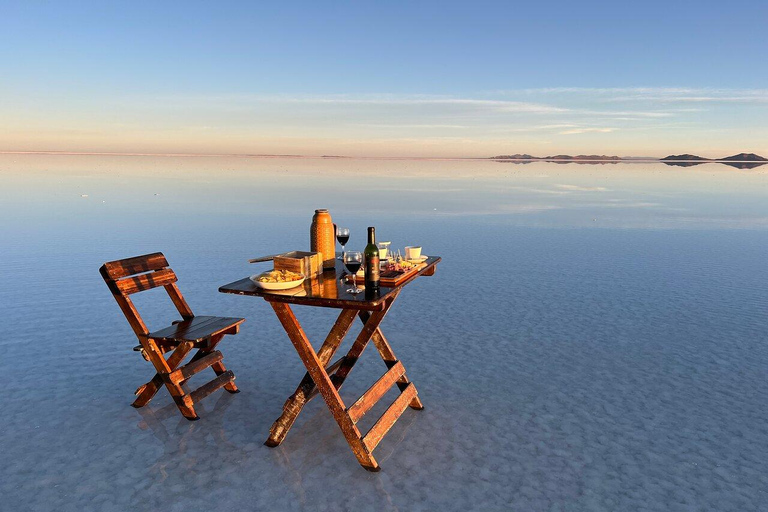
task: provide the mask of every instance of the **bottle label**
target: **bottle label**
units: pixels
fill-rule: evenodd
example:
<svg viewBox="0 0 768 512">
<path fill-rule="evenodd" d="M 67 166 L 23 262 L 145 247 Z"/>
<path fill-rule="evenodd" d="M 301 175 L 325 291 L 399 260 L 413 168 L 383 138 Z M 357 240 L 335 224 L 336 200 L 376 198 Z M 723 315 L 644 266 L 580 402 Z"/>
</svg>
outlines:
<svg viewBox="0 0 768 512">
<path fill-rule="evenodd" d="M 378 284 L 380 280 L 380 258 L 377 256 L 374 256 L 366 258 L 365 277 L 365 281 L 371 283 Z"/>
</svg>

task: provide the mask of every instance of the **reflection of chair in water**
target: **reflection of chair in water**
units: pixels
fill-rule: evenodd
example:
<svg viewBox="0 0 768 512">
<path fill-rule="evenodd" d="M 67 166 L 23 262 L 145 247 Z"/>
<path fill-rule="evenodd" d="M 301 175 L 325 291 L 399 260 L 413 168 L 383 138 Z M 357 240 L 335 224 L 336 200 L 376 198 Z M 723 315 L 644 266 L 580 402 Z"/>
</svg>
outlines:
<svg viewBox="0 0 768 512">
<path fill-rule="evenodd" d="M 161 252 L 105 263 L 100 269 L 101 274 L 140 342 L 134 350 L 140 351 L 144 358 L 152 363 L 157 372 L 152 380 L 138 388 L 133 406 L 138 408 L 148 404 L 164 383 L 178 408 L 187 419 L 193 420 L 198 419 L 194 406 L 204 398 L 222 387 L 231 393 L 237 392 L 234 373 L 223 365 L 221 352 L 214 349 L 226 334 L 237 334 L 243 318 L 195 316 L 176 285 L 177 278 Z M 183 319 L 161 330 L 150 333 L 128 295 L 154 288 L 163 286 Z M 189 378 L 210 366 L 218 377 L 190 393 L 185 385 Z M 187 364 L 180 366 L 192 349 L 198 350 Z M 166 360 L 165 352 L 171 352 Z"/>
<path fill-rule="evenodd" d="M 179 420 L 174 430 L 170 434 L 164 422 L 176 416 L 174 402 L 154 411 L 150 407 L 138 409 L 142 417 L 137 426 L 142 430 L 151 430 L 153 435 L 163 443 L 163 453 L 149 469 L 150 473 L 159 473 L 162 477 L 156 482 L 159 484 L 169 477 L 166 467 L 184 467 L 185 471 L 192 470 L 201 460 L 205 465 L 204 471 L 210 469 L 209 460 L 219 458 L 225 453 L 237 452 L 240 456 L 246 456 L 245 451 L 239 448 L 228 440 L 223 424 L 224 414 L 231 404 L 233 400 L 229 394 L 222 394 L 217 401 L 212 411 L 208 411 L 203 407 L 205 414 L 204 425 Z M 189 447 L 199 450 L 201 446 L 206 447 L 210 446 L 211 458 L 188 455 Z M 213 447 L 206 442 L 209 438 L 213 440 Z"/>
</svg>

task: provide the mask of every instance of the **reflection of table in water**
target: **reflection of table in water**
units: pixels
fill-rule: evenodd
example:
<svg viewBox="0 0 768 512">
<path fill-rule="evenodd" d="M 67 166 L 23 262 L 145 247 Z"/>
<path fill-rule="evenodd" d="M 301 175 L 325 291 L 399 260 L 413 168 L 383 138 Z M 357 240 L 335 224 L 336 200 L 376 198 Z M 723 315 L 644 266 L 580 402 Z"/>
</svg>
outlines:
<svg viewBox="0 0 768 512">
<path fill-rule="evenodd" d="M 261 297 L 270 303 L 307 369 L 307 373 L 294 393 L 285 403 L 282 415 L 275 421 L 265 445 L 276 447 L 282 442 L 304 406 L 317 394 L 321 394 L 360 464 L 368 470 L 377 472 L 380 468 L 372 453 L 406 408 L 423 409 L 415 386 L 406 376 L 404 366 L 396 357 L 380 328 L 381 323 L 403 287 L 420 276 L 433 275 L 440 257 L 429 257 L 422 269 L 405 282 L 393 288 L 382 287 L 375 296 L 347 293 L 348 285 L 339 279 L 343 271 L 343 264 L 337 260 L 335 271 L 324 273 L 323 278 L 306 281 L 294 290 L 271 292 L 259 288 L 248 278 L 222 286 L 220 292 Z M 371 340 L 389 370 L 354 403 L 348 407 L 342 400 L 338 391 Z M 315 351 L 291 309 L 290 304 L 342 309 L 336 322 L 319 350 Z M 358 422 L 395 384 L 401 393 L 366 434 L 362 435 L 357 426 Z M 329 365 L 331 360 L 357 316 L 363 323 L 363 327 L 347 354 Z"/>
</svg>

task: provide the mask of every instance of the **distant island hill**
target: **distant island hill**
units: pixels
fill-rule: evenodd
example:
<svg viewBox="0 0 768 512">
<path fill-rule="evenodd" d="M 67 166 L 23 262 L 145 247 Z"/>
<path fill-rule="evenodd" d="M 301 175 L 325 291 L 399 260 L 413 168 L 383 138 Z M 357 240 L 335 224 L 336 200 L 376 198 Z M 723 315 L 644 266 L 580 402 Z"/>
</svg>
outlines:
<svg viewBox="0 0 768 512">
<path fill-rule="evenodd" d="M 527 154 L 498 155 L 490 158 L 491 160 L 511 162 L 526 163 L 533 161 L 544 161 L 558 163 L 607 163 L 647 161 L 659 161 L 668 165 L 683 166 L 687 167 L 711 162 L 721 163 L 742 169 L 754 168 L 768 163 L 768 158 L 752 153 L 740 153 L 735 155 L 721 158 L 711 159 L 691 154 L 670 155 L 663 158 L 641 157 L 625 157 L 601 155 L 560 155 L 537 157 Z"/>
</svg>

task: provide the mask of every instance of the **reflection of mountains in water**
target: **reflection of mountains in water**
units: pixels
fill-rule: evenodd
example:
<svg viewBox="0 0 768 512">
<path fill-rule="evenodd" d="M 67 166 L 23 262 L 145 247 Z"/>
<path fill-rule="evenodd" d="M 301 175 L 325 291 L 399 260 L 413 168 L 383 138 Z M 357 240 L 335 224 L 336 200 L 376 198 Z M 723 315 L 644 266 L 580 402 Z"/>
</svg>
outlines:
<svg viewBox="0 0 768 512">
<path fill-rule="evenodd" d="M 533 162 L 535 160 L 507 160 L 493 159 L 490 161 L 493 161 L 499 163 L 503 163 L 522 164 L 529 164 Z"/>
<path fill-rule="evenodd" d="M 534 160 L 510 159 L 501 159 L 495 158 L 491 160 L 500 163 L 525 164 L 529 164 L 535 161 L 559 164 L 569 164 L 573 163 L 578 164 L 600 165 L 605 164 L 614 164 L 621 163 L 621 160 L 587 160 L 577 159 L 571 160 L 551 159 L 539 158 Z"/>
<path fill-rule="evenodd" d="M 694 166 L 701 165 L 708 162 L 702 161 L 666 161 L 662 160 L 665 164 L 669 166 L 690 167 Z"/>
<path fill-rule="evenodd" d="M 760 166 L 764 165 L 768 162 L 718 162 L 738 169 L 753 169 Z"/>
<path fill-rule="evenodd" d="M 662 160 L 665 164 L 670 166 L 689 167 L 710 163 L 717 163 L 744 170 L 753 169 L 764 165 L 768 162 L 730 162 L 722 161 L 718 162 L 696 161 L 668 161 Z"/>
</svg>

